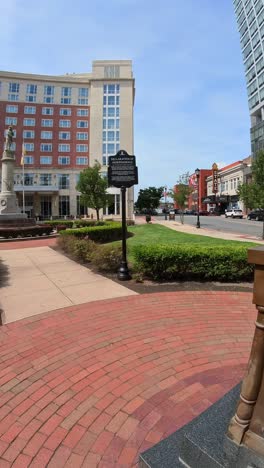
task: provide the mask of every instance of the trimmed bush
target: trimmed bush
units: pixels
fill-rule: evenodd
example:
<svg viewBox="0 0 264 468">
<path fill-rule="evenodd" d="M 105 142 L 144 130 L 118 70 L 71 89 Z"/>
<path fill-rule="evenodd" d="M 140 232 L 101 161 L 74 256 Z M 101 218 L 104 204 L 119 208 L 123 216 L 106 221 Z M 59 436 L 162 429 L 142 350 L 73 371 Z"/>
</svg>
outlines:
<svg viewBox="0 0 264 468">
<path fill-rule="evenodd" d="M 230 245 L 224 246 L 214 246 L 210 247 L 199 245 L 179 244 L 174 246 L 164 245 L 134 246 L 133 250 L 133 254 L 135 261 L 135 267 L 137 271 L 142 273 L 146 277 L 157 281 L 188 280 L 208 280 L 232 282 L 253 280 L 253 266 L 247 263 L 247 247 Z"/>
<path fill-rule="evenodd" d="M 122 258 L 122 250 L 121 246 L 117 245 L 99 245 L 92 254 L 91 259 L 92 263 L 101 271 L 116 272 L 120 266 Z"/>
<path fill-rule="evenodd" d="M 88 239 L 98 243 L 104 243 L 111 242 L 122 239 L 122 227 L 120 223 L 110 223 L 102 226 L 87 227 L 76 229 L 66 229 L 59 234 L 62 236 L 74 236 L 80 239 L 84 238 L 88 238 Z"/>
<path fill-rule="evenodd" d="M 79 239 L 73 236 L 60 236 L 57 240 L 59 247 L 65 252 L 72 256 L 76 259 L 82 262 L 90 262 L 92 254 L 98 246 L 92 241 L 84 239 Z"/>
<path fill-rule="evenodd" d="M 54 230 L 53 226 L 47 225 L 34 225 L 34 226 L 12 227 L 0 228 L 0 237 L 7 238 L 28 237 L 40 236 L 45 235 L 49 235 Z"/>
<path fill-rule="evenodd" d="M 69 228 L 71 228 L 73 225 L 74 221 L 72 220 L 67 220 L 60 219 L 56 220 L 44 221 L 43 225 L 44 224 L 45 225 L 47 224 L 53 226 L 55 229 L 58 225 L 62 226 L 65 226 Z"/>
<path fill-rule="evenodd" d="M 107 224 L 107 221 L 100 220 L 100 221 L 85 219 L 81 219 L 83 220 L 75 220 L 74 225 L 77 227 L 88 227 L 99 226 L 103 226 Z"/>
</svg>

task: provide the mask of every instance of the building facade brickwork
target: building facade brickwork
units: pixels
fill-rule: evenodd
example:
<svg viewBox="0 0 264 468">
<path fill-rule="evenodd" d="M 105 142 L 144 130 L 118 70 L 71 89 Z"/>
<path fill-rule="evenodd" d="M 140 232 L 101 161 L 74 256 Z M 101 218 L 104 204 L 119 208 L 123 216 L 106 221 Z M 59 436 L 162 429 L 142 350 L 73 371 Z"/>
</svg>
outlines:
<svg viewBox="0 0 264 468">
<path fill-rule="evenodd" d="M 93 61 L 91 73 L 69 74 L 58 76 L 35 75 L 11 72 L 0 72 L 0 133 L 3 143 L 5 133 L 11 124 L 15 133 L 13 149 L 15 153 L 16 163 L 14 182 L 20 206 L 22 202 L 22 192 L 25 191 L 25 210 L 29 216 L 39 216 L 43 218 L 85 215 L 86 210 L 80 204 L 80 194 L 75 190 L 80 171 L 98 161 L 102 167 L 102 175 L 106 177 L 107 171 L 108 157 L 115 154 L 120 148 L 124 149 L 130 154 L 134 154 L 133 113 L 135 91 L 131 61 Z M 112 196 L 108 207 L 104 211 L 105 215 L 120 217 L 120 190 L 110 187 L 109 192 Z M 134 200 L 133 187 L 127 191 L 127 209 L 128 217 L 132 217 Z M 22 145 L 26 151 L 24 158 L 24 179 L 21 165 Z M 88 210 L 89 215 L 94 212 Z"/>
</svg>

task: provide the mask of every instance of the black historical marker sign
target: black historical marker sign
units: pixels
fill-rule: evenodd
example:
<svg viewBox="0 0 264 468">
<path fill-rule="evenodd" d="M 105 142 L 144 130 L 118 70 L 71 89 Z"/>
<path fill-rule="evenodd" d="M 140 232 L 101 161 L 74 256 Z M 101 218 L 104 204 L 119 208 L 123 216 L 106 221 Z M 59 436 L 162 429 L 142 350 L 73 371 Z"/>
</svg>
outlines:
<svg viewBox="0 0 264 468">
<path fill-rule="evenodd" d="M 114 156 L 109 156 L 108 177 L 108 181 L 109 185 L 119 188 L 124 187 L 128 188 L 138 183 L 138 169 L 136 165 L 136 159 L 134 155 L 129 155 L 125 150 L 121 150 Z"/>
</svg>

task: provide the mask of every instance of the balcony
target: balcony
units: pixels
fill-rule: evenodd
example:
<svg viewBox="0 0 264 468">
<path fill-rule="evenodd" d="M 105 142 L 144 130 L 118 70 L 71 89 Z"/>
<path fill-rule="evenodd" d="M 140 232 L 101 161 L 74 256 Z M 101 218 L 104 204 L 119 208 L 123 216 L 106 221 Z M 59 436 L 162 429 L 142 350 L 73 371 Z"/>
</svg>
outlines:
<svg viewBox="0 0 264 468">
<path fill-rule="evenodd" d="M 44 193 L 59 192 L 59 188 L 55 185 L 41 185 L 37 184 L 29 185 L 24 185 L 24 187 L 20 184 L 15 184 L 14 187 L 14 191 L 17 192 L 22 192 L 22 191 L 30 193 L 37 192 Z"/>
</svg>

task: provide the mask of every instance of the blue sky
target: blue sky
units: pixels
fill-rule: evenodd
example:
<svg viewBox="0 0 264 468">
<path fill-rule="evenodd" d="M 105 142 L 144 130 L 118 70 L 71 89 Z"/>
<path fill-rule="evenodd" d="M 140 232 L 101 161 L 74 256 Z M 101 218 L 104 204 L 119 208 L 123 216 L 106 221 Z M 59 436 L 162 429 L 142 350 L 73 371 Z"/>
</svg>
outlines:
<svg viewBox="0 0 264 468">
<path fill-rule="evenodd" d="M 232 0 L 98 0 L 91 2 L 84 0 L 0 0 L 1 12 L 0 22 L 1 70 L 46 74 L 57 74 L 91 71 L 91 61 L 98 59 L 132 59 L 136 86 L 135 117 L 135 153 L 139 170 L 139 188 L 165 185 L 172 187 L 181 173 L 188 171 L 193 172 L 196 167 L 207 168 L 215 161 L 227 164 L 248 156 L 250 152 L 249 115 L 243 66 Z"/>
</svg>

